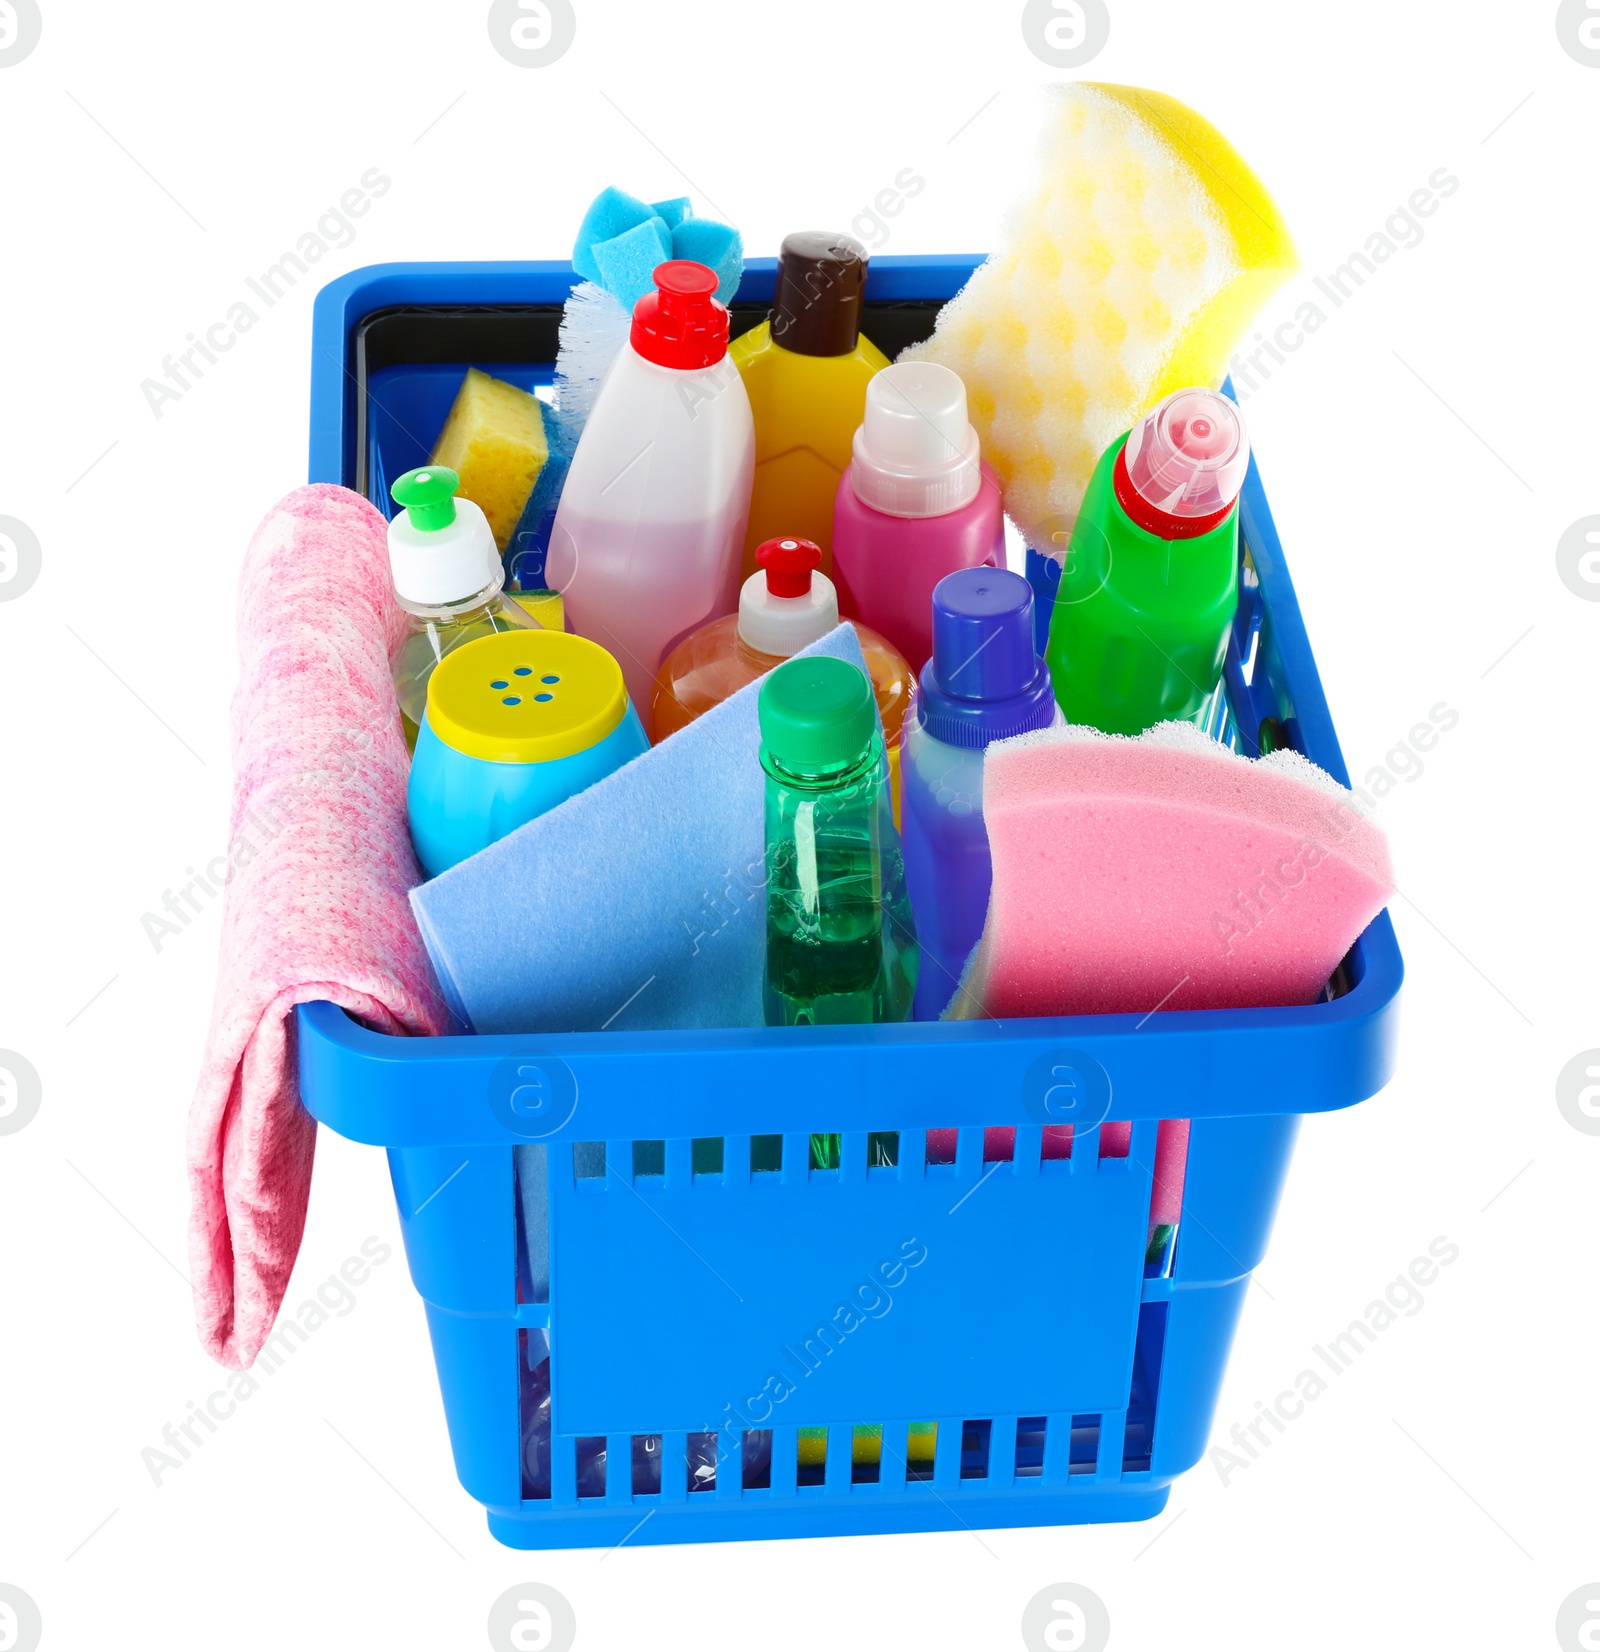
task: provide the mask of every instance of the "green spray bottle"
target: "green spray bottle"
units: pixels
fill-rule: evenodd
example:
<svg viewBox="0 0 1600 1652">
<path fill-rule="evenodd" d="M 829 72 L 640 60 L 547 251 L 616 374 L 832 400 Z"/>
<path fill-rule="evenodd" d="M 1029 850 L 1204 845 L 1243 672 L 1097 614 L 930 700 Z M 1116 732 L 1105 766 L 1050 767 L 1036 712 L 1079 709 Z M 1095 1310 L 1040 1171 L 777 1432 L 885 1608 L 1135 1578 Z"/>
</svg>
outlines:
<svg viewBox="0 0 1600 1652">
<path fill-rule="evenodd" d="M 1235 403 L 1207 389 L 1175 391 L 1104 452 L 1095 468 L 1072 532 L 1053 609 L 1046 655 L 1057 700 L 1068 722 L 1133 736 L 1164 720 L 1200 721 L 1219 680 L 1237 604 L 1239 495 L 1249 463 L 1249 444 Z"/>
</svg>

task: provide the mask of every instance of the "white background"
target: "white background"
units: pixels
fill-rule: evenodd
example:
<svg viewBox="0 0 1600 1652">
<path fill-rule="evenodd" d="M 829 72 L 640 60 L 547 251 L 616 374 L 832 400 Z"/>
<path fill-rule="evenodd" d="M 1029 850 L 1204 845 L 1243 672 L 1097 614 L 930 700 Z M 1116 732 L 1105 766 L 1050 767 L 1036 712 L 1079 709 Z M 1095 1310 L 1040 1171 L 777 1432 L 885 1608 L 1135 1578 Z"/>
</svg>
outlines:
<svg viewBox="0 0 1600 1652">
<path fill-rule="evenodd" d="M 541 1579 L 573 1602 L 580 1647 L 1018 1647 L 1025 1603 L 1052 1582 L 1082 1583 L 1108 1604 L 1114 1648 L 1545 1647 L 1568 1593 L 1599 1577 L 1592 1218 L 1600 1145 L 1557 1112 L 1557 1072 L 1600 1038 L 1594 951 L 1595 657 L 1600 611 L 1559 582 L 1554 547 L 1572 522 L 1598 512 L 1595 191 L 1600 75 L 1561 51 L 1552 0 L 1284 6 L 1280 0 L 1113 0 L 1112 38 L 1088 74 L 1168 90 L 1215 118 L 1262 174 L 1295 229 L 1306 271 L 1268 307 L 1280 321 L 1441 166 L 1461 188 L 1245 407 L 1351 773 L 1366 775 L 1441 701 L 1460 722 L 1381 805 L 1404 893 L 1393 910 L 1408 967 L 1401 1072 L 1380 1098 L 1307 1124 L 1217 1413 L 1220 1444 L 1440 1234 L 1461 1253 L 1398 1323 L 1243 1472 L 1197 1466 L 1152 1525 L 523 1556 L 497 1547 L 453 1473 L 420 1305 L 405 1273 L 384 1157 L 323 1132 L 294 1305 L 373 1234 L 396 1251 L 306 1348 L 157 1488 L 139 1454 L 221 1381 L 195 1341 L 187 1284 L 183 1127 L 210 1007 L 218 912 L 153 951 L 140 916 L 225 846 L 234 575 L 254 524 L 305 472 L 313 286 L 378 260 L 565 257 L 584 204 L 607 182 L 732 218 L 754 255 L 798 225 L 845 223 L 908 165 L 927 180 L 877 251 L 982 251 L 1023 167 L 1034 89 L 1052 76 L 1024 45 L 1017 0 L 819 0 L 784 7 L 745 0 L 577 0 L 577 43 L 551 68 L 515 68 L 490 49 L 485 2 L 141 6 L 44 0 L 41 45 L 1 75 L 0 512 L 28 523 L 44 547 L 37 585 L 0 609 L 1 1041 L 40 1070 L 43 1108 L 0 1149 L 0 1577 L 39 1603 L 47 1647 L 479 1647 L 499 1593 Z M 338 249 L 158 421 L 139 387 L 375 165 L 394 183 Z"/>
</svg>

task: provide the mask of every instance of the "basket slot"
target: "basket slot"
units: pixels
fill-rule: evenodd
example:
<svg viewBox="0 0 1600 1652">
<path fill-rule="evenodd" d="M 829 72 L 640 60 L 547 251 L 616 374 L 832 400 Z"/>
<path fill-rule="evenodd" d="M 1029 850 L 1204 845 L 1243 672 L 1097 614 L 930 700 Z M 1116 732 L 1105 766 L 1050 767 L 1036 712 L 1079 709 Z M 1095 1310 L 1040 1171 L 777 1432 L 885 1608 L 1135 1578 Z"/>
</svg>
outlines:
<svg viewBox="0 0 1600 1652">
<path fill-rule="evenodd" d="M 1097 1471 L 1100 1443 L 1103 1431 L 1101 1414 L 1075 1414 L 1070 1419 L 1069 1443 L 1069 1475 L 1094 1475 Z"/>
<path fill-rule="evenodd" d="M 570 1454 L 573 1461 L 575 1493 L 580 1500 L 600 1500 L 605 1498 L 608 1482 L 607 1436 L 579 1436 L 575 1441 L 562 1443 L 553 1454 L 557 1460 Z"/>
<path fill-rule="evenodd" d="M 938 1422 L 923 1421 L 910 1423 L 907 1428 L 906 1459 L 906 1475 L 908 1483 L 931 1482 L 938 1431 Z"/>
<path fill-rule="evenodd" d="M 714 1432 L 692 1431 L 686 1435 L 687 1454 L 685 1480 L 686 1492 L 692 1497 L 706 1496 L 714 1492 L 721 1478 L 717 1456 L 718 1450 L 718 1437 Z"/>
<path fill-rule="evenodd" d="M 662 1487 L 663 1439 L 662 1435 L 636 1435 L 631 1437 L 631 1492 L 634 1497 L 659 1495 Z"/>
<path fill-rule="evenodd" d="M 749 1430 L 741 1436 L 741 1464 L 740 1483 L 743 1491 L 770 1490 L 772 1482 L 772 1430 Z"/>
<path fill-rule="evenodd" d="M 808 1427 L 797 1431 L 796 1452 L 797 1456 L 796 1483 L 801 1488 L 823 1486 L 827 1472 L 827 1452 L 838 1430 L 824 1428 Z"/>
<path fill-rule="evenodd" d="M 785 1158 L 784 1137 L 774 1134 L 764 1134 L 751 1137 L 748 1163 L 752 1177 L 767 1176 L 775 1180 L 781 1173 Z"/>
<path fill-rule="evenodd" d="M 918 1156 L 919 1167 L 926 1166 L 953 1165 L 955 1161 L 955 1132 L 948 1130 L 913 1132 L 914 1136 L 920 1137 L 921 1151 Z"/>
<path fill-rule="evenodd" d="M 742 1165 L 743 1175 L 748 1177 L 748 1138 L 694 1138 L 691 1143 L 691 1171 L 694 1177 L 705 1177 L 708 1182 L 722 1182 L 726 1184 L 736 1179 L 734 1174 Z M 738 1150 L 741 1140 L 744 1144 L 742 1160 Z"/>
<path fill-rule="evenodd" d="M 1044 1470 L 1045 1444 L 1050 1432 L 1049 1418 L 1042 1416 L 1020 1417 L 1015 1420 L 1014 1443 L 1011 1466 L 1012 1481 L 1043 1479 Z"/>
<path fill-rule="evenodd" d="M 960 1477 L 965 1480 L 990 1478 L 991 1447 L 996 1437 L 996 1424 L 992 1419 L 971 1419 L 963 1422 L 961 1429 Z"/>
</svg>

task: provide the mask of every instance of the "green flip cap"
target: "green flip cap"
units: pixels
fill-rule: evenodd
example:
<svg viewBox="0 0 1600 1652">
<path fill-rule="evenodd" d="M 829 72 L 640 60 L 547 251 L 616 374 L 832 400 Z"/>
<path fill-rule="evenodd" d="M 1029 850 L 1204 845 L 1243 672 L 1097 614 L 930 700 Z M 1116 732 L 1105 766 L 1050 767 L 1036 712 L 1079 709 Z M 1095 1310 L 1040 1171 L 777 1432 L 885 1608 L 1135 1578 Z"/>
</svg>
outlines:
<svg viewBox="0 0 1600 1652">
<path fill-rule="evenodd" d="M 769 756 L 784 769 L 801 774 L 818 774 L 857 762 L 876 732 L 875 703 L 867 675 L 848 661 L 828 656 L 791 659 L 768 674 L 759 693 L 758 716 L 763 744 Z"/>
<path fill-rule="evenodd" d="M 455 496 L 461 483 L 455 471 L 443 466 L 426 466 L 406 472 L 392 484 L 391 493 L 395 501 L 407 511 L 412 526 L 420 532 L 434 532 L 450 526 L 456 519 Z"/>
</svg>

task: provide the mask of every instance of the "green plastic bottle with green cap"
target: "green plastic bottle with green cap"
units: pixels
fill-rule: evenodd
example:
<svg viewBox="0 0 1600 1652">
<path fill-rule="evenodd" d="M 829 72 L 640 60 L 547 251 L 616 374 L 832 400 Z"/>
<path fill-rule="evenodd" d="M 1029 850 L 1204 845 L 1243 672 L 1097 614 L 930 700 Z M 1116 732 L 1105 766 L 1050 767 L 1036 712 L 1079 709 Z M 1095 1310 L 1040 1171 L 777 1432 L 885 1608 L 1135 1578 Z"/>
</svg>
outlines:
<svg viewBox="0 0 1600 1652">
<path fill-rule="evenodd" d="M 828 1025 L 905 1021 L 910 1011 L 917 977 L 918 949 L 887 785 L 887 764 L 870 681 L 858 667 L 834 657 L 796 657 L 769 673 L 758 701 L 765 788 L 767 931 L 764 989 L 765 1020 L 769 1026 Z M 838 1165 L 836 1137 L 813 1139 L 812 1162 L 820 1169 Z"/>
<path fill-rule="evenodd" d="M 429 681 L 440 661 L 463 644 L 501 632 L 540 629 L 539 623 L 503 594 L 504 569 L 492 529 L 479 505 L 458 496 L 459 475 L 448 467 L 427 465 L 407 472 L 395 481 L 390 492 L 401 509 L 388 526 L 388 547 L 391 573 L 399 604 L 407 617 L 407 631 L 392 664 L 407 746 L 414 750 L 426 706 Z"/>
</svg>

